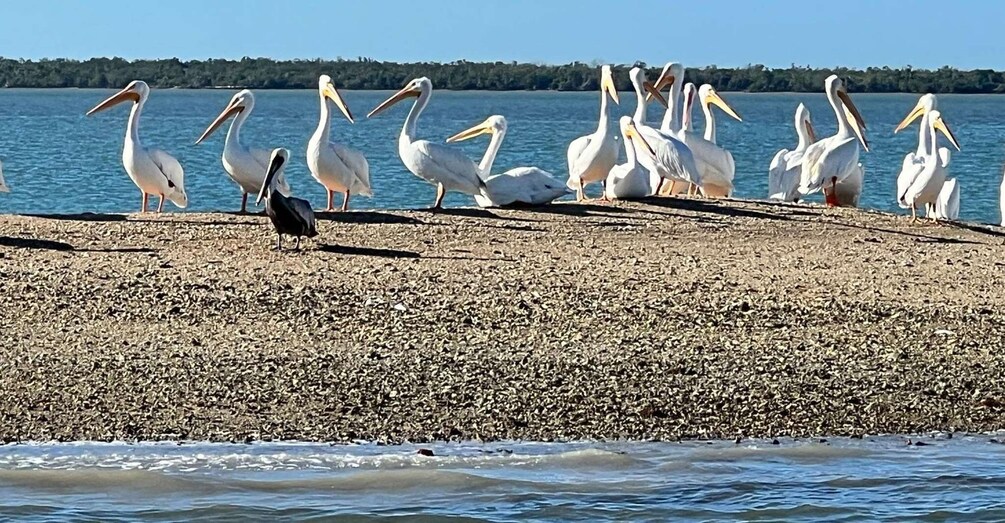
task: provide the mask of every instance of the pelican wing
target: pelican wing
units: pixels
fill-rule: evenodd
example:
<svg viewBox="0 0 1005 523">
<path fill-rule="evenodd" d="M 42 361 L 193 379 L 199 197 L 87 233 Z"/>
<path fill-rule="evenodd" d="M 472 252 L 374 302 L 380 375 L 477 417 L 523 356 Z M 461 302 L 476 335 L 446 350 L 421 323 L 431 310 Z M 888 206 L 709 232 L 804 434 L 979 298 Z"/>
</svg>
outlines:
<svg viewBox="0 0 1005 523">
<path fill-rule="evenodd" d="M 694 133 L 684 133 L 684 142 L 690 150 L 701 173 L 702 183 L 712 184 L 725 187 L 732 188 L 732 184 L 735 174 L 735 163 L 730 152 L 714 143 Z"/>
<path fill-rule="evenodd" d="M 951 161 L 951 151 L 947 148 L 943 147 L 938 149 L 938 154 L 940 162 L 940 167 L 944 169 L 948 168 Z"/>
<path fill-rule="evenodd" d="M 783 194 L 782 183 L 789 169 L 789 165 L 786 160 L 790 152 L 788 149 L 782 149 L 776 153 L 769 166 L 768 179 L 768 192 L 769 198 L 776 199 L 785 199 Z"/>
<path fill-rule="evenodd" d="M 805 193 L 811 193 L 819 190 L 834 177 L 839 181 L 852 174 L 858 163 L 859 151 L 856 137 L 847 138 L 838 140 L 836 136 L 815 143 L 809 147 L 803 157 L 800 190 Z"/>
<path fill-rule="evenodd" d="M 550 202 L 570 192 L 565 184 L 557 180 L 548 172 L 536 167 L 518 167 L 500 174 L 489 176 L 486 180 L 486 198 L 478 197 L 480 206 L 500 206 L 515 203 L 522 203 L 532 205 L 542 205 Z M 483 205 L 484 201 L 493 205 Z"/>
<path fill-rule="evenodd" d="M 568 185 L 573 189 L 578 189 L 578 179 L 585 170 L 585 166 L 588 165 L 589 159 L 583 157 L 590 144 L 593 135 L 588 135 L 577 138 L 570 143 L 567 153 L 567 159 L 569 174 Z M 573 187 L 574 181 L 577 186 Z"/>
<path fill-rule="evenodd" d="M 959 186 L 957 179 L 953 178 L 945 181 L 936 202 L 936 208 L 935 213 L 937 219 L 956 220 L 959 218 L 959 207 L 960 201 Z"/>
<path fill-rule="evenodd" d="M 0 162 L 0 192 L 5 193 L 11 192 L 9 188 L 6 184 L 3 175 L 3 169 L 2 162 Z"/>
<path fill-rule="evenodd" d="M 904 199 L 907 192 L 918 176 L 923 170 L 925 165 L 924 156 L 918 156 L 913 151 L 906 155 L 902 166 L 902 170 L 896 180 L 898 205 L 903 208 L 910 208 Z"/>
<path fill-rule="evenodd" d="M 350 170 L 356 176 L 350 188 L 350 193 L 368 197 L 372 197 L 372 192 L 370 183 L 368 162 L 363 154 L 352 148 L 336 143 L 329 143 L 330 147 L 339 158 Z"/>
<path fill-rule="evenodd" d="M 480 169 L 472 160 L 460 151 L 449 147 L 424 140 L 420 140 L 410 144 L 411 153 L 409 162 L 417 175 L 434 183 L 442 183 L 447 189 L 461 192 L 472 195 L 481 194 L 486 186 L 481 177 Z"/>
<path fill-rule="evenodd" d="M 656 163 L 655 167 L 663 178 L 674 178 L 695 183 L 700 185 L 701 179 L 701 172 L 697 166 L 694 156 L 689 147 L 677 138 L 667 133 L 663 133 L 648 126 L 638 126 L 639 131 L 653 148 L 656 154 Z M 647 153 L 636 148 L 641 162 L 649 168 L 651 161 Z"/>
<path fill-rule="evenodd" d="M 184 188 L 184 172 L 180 163 L 172 156 L 163 150 L 155 149 L 147 149 L 147 152 L 153 162 L 168 181 L 167 186 L 171 189 L 171 193 L 164 195 L 181 209 L 187 207 L 187 199 Z"/>
</svg>

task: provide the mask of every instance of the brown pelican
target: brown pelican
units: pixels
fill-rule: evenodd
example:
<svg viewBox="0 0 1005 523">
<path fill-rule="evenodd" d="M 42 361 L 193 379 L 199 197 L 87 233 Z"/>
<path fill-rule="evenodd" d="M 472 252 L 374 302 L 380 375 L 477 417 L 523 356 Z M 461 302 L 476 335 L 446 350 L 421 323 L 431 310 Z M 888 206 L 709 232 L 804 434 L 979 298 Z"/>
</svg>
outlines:
<svg viewBox="0 0 1005 523">
<path fill-rule="evenodd" d="M 256 201 L 256 205 L 261 203 L 262 199 L 266 198 L 266 212 L 275 227 L 277 234 L 277 250 L 282 250 L 282 234 L 296 237 L 295 249 L 299 250 L 301 236 L 312 237 L 317 235 L 315 216 L 310 203 L 303 199 L 283 195 L 279 188 L 279 181 L 282 177 L 283 169 L 289 158 L 289 151 L 284 148 L 277 148 L 272 151 L 265 179 Z"/>
</svg>

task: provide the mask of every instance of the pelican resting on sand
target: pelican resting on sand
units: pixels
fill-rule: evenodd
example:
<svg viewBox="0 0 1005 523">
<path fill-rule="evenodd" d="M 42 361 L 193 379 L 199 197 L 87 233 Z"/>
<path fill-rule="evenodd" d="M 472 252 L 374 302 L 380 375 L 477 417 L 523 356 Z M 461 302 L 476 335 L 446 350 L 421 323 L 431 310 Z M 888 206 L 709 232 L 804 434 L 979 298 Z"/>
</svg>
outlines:
<svg viewBox="0 0 1005 523">
<path fill-rule="evenodd" d="M 277 233 L 277 243 L 276 250 L 282 250 L 282 234 L 296 237 L 295 249 L 299 249 L 301 237 L 315 237 L 317 233 L 315 216 L 310 203 L 303 199 L 283 195 L 279 188 L 279 181 L 289 157 L 289 151 L 284 148 L 278 148 L 272 151 L 265 178 L 256 201 L 256 205 L 261 203 L 262 199 L 266 199 L 266 212 L 274 226 Z"/>
</svg>

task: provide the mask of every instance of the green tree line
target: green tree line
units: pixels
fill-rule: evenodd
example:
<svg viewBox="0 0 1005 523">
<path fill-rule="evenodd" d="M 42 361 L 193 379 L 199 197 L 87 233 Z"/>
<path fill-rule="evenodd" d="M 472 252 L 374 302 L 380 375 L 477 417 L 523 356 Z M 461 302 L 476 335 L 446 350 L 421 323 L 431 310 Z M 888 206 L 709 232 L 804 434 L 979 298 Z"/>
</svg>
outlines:
<svg viewBox="0 0 1005 523">
<path fill-rule="evenodd" d="M 316 87 L 317 77 L 322 73 L 331 75 L 339 89 L 398 89 L 410 78 L 428 76 L 437 88 L 455 90 L 537 90 L 582 91 L 597 90 L 599 78 L 597 64 L 575 63 L 563 65 L 544 65 L 510 62 L 392 63 L 367 58 L 327 60 L 320 59 L 279 61 L 266 58 L 220 59 L 183 61 L 177 59 L 127 60 L 120 58 L 94 58 L 82 61 L 62 59 L 27 60 L 0 58 L 0 85 L 11 88 L 117 88 L 135 79 L 145 80 L 153 87 L 172 88 L 244 87 L 258 89 L 300 89 Z M 1005 72 L 987 69 L 961 70 L 948 67 L 932 70 L 911 68 L 821 69 L 793 65 L 787 68 L 771 68 L 761 65 L 749 65 L 744 67 L 728 68 L 712 66 L 687 69 L 685 78 L 698 84 L 707 83 L 722 91 L 775 92 L 819 92 L 829 74 L 839 74 L 853 92 L 1005 93 Z M 661 68 L 640 63 L 614 66 L 618 89 L 631 90 L 626 71 L 633 66 L 647 67 L 649 77 L 655 80 Z"/>
</svg>

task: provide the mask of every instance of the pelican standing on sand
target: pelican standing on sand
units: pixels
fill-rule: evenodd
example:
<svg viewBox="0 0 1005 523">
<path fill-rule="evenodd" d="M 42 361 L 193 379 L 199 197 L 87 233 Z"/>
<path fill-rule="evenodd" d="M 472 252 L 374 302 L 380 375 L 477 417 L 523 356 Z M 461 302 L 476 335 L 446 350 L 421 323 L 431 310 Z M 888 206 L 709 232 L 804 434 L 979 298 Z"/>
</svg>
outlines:
<svg viewBox="0 0 1005 523">
<path fill-rule="evenodd" d="M 138 132 L 140 115 L 149 95 L 150 89 L 144 81 L 133 81 L 120 91 L 102 102 L 86 113 L 88 116 L 127 101 L 133 102 L 126 130 L 122 159 L 127 174 L 142 192 L 142 201 L 141 212 L 147 212 L 148 195 L 157 195 L 160 199 L 156 212 L 162 212 L 165 197 L 180 208 L 185 208 L 188 202 L 184 187 L 184 173 L 181 165 L 175 158 L 162 150 L 147 148 L 140 143 Z"/>
<path fill-rule="evenodd" d="M 633 120 L 638 131 L 656 153 L 654 160 L 636 147 L 637 156 L 641 162 L 651 173 L 652 193 L 656 193 L 665 180 L 690 183 L 700 186 L 700 174 L 691 151 L 684 143 L 674 136 L 651 127 L 646 122 L 647 101 L 650 96 L 656 99 L 665 106 L 669 105 L 654 84 L 648 81 L 643 70 L 635 66 L 630 72 L 631 80 L 635 89 L 638 101 Z M 673 83 L 673 80 L 661 77 L 656 85 Z"/>
<path fill-rule="evenodd" d="M 845 86 L 838 76 L 832 74 L 825 82 L 826 95 L 836 117 L 838 128 L 836 135 L 818 141 L 808 148 L 802 159 L 801 178 L 799 190 L 801 194 L 808 194 L 822 190 L 826 184 L 833 189 L 838 183 L 859 172 L 859 140 L 868 151 L 868 145 L 864 135 L 865 123 L 848 94 Z M 857 129 L 853 131 L 846 115 L 844 107 L 846 107 L 857 124 Z M 830 207 L 838 205 L 837 201 L 828 195 L 826 202 Z"/>
<path fill-rule="evenodd" d="M 271 154 L 265 178 L 258 194 L 256 205 L 265 199 L 266 203 L 265 209 L 277 233 L 277 241 L 276 250 L 282 250 L 282 234 L 296 237 L 295 250 L 299 250 L 301 237 L 313 238 L 317 235 L 315 215 L 309 202 L 299 198 L 286 196 L 279 191 L 278 179 L 282 174 L 289 157 L 289 151 L 283 148 L 277 148 Z"/>
<path fill-rule="evenodd" d="M 809 146 L 817 140 L 812 124 L 810 112 L 804 104 L 800 103 L 795 112 L 795 128 L 798 140 L 796 148 L 790 151 L 785 148 L 777 152 L 770 165 L 768 179 L 768 191 L 770 199 L 792 202 L 797 201 L 799 196 L 798 189 L 800 177 L 802 157 Z"/>
<path fill-rule="evenodd" d="M 945 171 L 942 167 L 942 161 L 938 154 L 929 153 L 925 158 L 926 160 L 923 168 L 911 181 L 903 193 L 897 198 L 909 206 L 912 212 L 912 221 L 916 221 L 918 204 L 935 206 L 945 182 Z M 931 110 L 928 115 L 928 124 L 931 146 L 936 148 L 938 132 L 942 132 L 956 149 L 960 151 L 960 146 L 952 132 L 942 118 L 939 110 Z M 937 221 L 937 217 L 933 212 L 932 219 Z"/>
<path fill-rule="evenodd" d="M 351 193 L 369 197 L 372 196 L 368 163 L 363 154 L 352 148 L 329 141 L 330 135 L 331 111 L 329 101 L 335 104 L 350 122 L 354 124 L 354 119 L 344 101 L 334 86 L 329 75 L 320 75 L 318 85 L 320 104 L 320 118 L 318 126 L 308 144 L 307 151 L 307 163 L 312 176 L 325 187 L 327 195 L 326 211 L 334 211 L 333 200 L 335 191 L 343 194 L 342 211 L 347 211 Z"/>
<path fill-rule="evenodd" d="M 557 180 L 549 173 L 537 167 L 518 167 L 499 174 L 491 175 L 491 169 L 504 139 L 507 129 L 506 119 L 500 115 L 493 115 L 480 124 L 447 138 L 447 143 L 459 142 L 487 134 L 491 135 L 490 141 L 479 167 L 486 185 L 487 197 L 479 193 L 473 196 L 480 207 L 494 207 L 520 203 L 531 205 L 544 205 L 570 192 L 565 184 Z"/>
<path fill-rule="evenodd" d="M 600 92 L 601 96 L 600 113 L 598 128 L 593 134 L 580 137 L 571 142 L 568 148 L 567 157 L 569 172 L 568 187 L 577 192 L 577 201 L 585 200 L 584 190 L 586 185 L 599 181 L 606 183 L 607 176 L 612 167 L 617 163 L 618 155 L 615 133 L 609 127 L 609 116 L 608 95 L 616 104 L 620 103 L 614 83 L 610 65 L 603 65 L 601 75 Z"/>
<path fill-rule="evenodd" d="M 865 170 L 862 163 L 858 163 L 849 175 L 831 186 L 825 186 L 823 190 L 825 197 L 825 201 L 831 201 L 836 207 L 857 207 L 863 187 Z M 851 127 L 859 142 L 867 153 L 868 151 L 863 132 L 847 106 L 843 106 L 846 120 Z"/>
<path fill-rule="evenodd" d="M 679 135 L 682 140 L 690 149 L 700 172 L 702 181 L 701 190 L 704 195 L 710 197 L 728 197 L 732 194 L 735 171 L 735 164 L 731 153 L 716 144 L 716 127 L 715 118 L 711 108 L 713 104 L 719 107 L 731 117 L 742 122 L 742 118 L 722 99 L 711 85 L 705 83 L 696 91 L 705 117 L 704 137 L 691 130 L 692 113 L 695 96 L 694 84 L 688 84 L 685 91 L 684 114 L 684 126 Z"/>
<path fill-rule="evenodd" d="M 398 140 L 398 152 L 403 163 L 411 173 L 438 187 L 433 209 L 442 209 L 442 201 L 447 191 L 455 191 L 470 195 L 480 195 L 487 198 L 486 185 L 476 164 L 462 152 L 443 145 L 417 139 L 417 122 L 420 115 L 429 102 L 432 91 L 432 82 L 427 78 L 423 77 L 412 80 L 404 87 L 370 112 L 368 118 L 376 115 L 403 100 L 414 97 L 416 100 L 407 116 Z"/>
<path fill-rule="evenodd" d="M 618 120 L 627 160 L 624 164 L 617 165 L 610 171 L 605 187 L 607 199 L 634 199 L 643 198 L 652 194 L 652 185 L 649 171 L 639 163 L 636 148 L 640 149 L 652 159 L 655 158 L 655 152 L 641 135 L 631 117 L 623 116 Z"/>
<path fill-rule="evenodd" d="M 938 155 L 938 160 L 933 178 L 944 180 L 948 178 L 948 170 L 951 160 L 951 151 L 945 147 L 940 147 L 930 141 L 930 124 L 929 120 L 931 112 L 937 109 L 937 100 L 934 94 L 926 94 L 920 97 L 915 107 L 894 130 L 895 134 L 907 127 L 915 120 L 921 117 L 918 146 L 915 152 L 911 152 L 906 155 L 903 162 L 902 169 L 897 178 L 897 193 L 898 205 L 906 209 L 910 207 L 903 197 L 919 175 L 924 171 L 927 164 L 929 155 Z M 926 202 L 926 213 L 934 210 L 934 201 Z"/>
<path fill-rule="evenodd" d="M 227 119 L 234 117 L 226 136 L 222 158 L 223 167 L 229 178 L 242 190 L 241 213 L 246 213 L 248 196 L 259 191 L 264 182 L 271 155 L 269 150 L 248 147 L 241 143 L 240 132 L 244 123 L 251 114 L 255 105 L 255 98 L 250 90 L 242 90 L 234 95 L 227 106 L 207 128 L 195 143 L 200 144 L 221 126 Z M 286 195 L 291 195 L 291 190 L 282 173 L 276 176 L 277 190 Z"/>
</svg>

